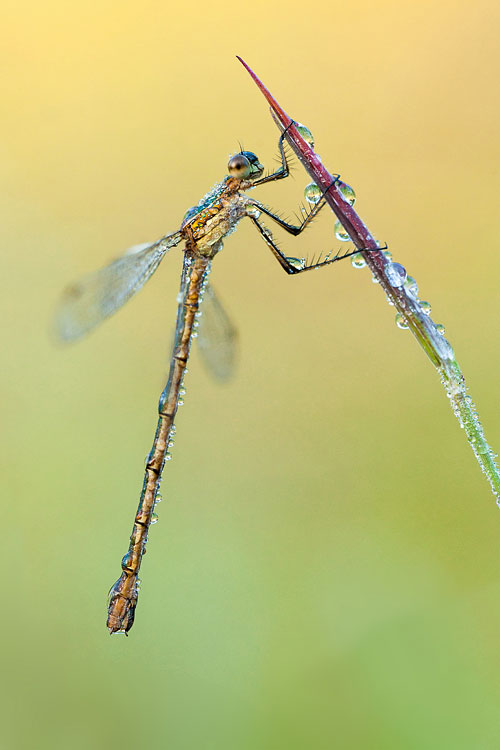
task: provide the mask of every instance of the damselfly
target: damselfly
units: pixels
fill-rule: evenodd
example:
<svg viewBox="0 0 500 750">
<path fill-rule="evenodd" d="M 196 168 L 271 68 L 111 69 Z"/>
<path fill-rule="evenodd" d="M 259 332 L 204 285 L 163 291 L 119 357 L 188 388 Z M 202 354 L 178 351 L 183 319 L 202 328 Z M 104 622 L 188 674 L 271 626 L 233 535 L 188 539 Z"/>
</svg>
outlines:
<svg viewBox="0 0 500 750">
<path fill-rule="evenodd" d="M 260 185 L 285 178 L 290 174 L 284 143 L 286 129 L 279 138 L 280 167 L 264 177 L 264 169 L 255 153 L 243 150 L 231 157 L 228 164 L 228 175 L 187 212 L 179 230 L 145 246 L 137 246 L 102 270 L 87 276 L 67 290 L 60 305 L 57 321 L 59 336 L 66 341 L 79 338 L 116 311 L 142 287 L 154 272 L 169 249 L 184 241 L 184 254 L 176 326 L 168 379 L 159 401 L 159 418 L 152 448 L 147 458 L 143 486 L 128 549 L 121 562 L 122 574 L 110 590 L 107 624 L 110 633 L 127 633 L 133 624 L 138 595 L 138 575 L 151 523 L 155 520 L 154 507 L 159 498 L 161 476 L 173 435 L 173 425 L 182 392 L 183 379 L 190 351 L 191 342 L 196 333 L 197 319 L 203 295 L 207 297 L 208 307 L 219 319 L 219 339 L 230 338 L 232 330 L 206 283 L 212 260 L 222 248 L 222 240 L 234 230 L 242 218 L 249 217 L 283 269 L 292 275 L 333 263 L 358 251 L 324 257 L 308 264 L 304 259 L 286 257 L 278 247 L 271 232 L 260 220 L 263 213 L 292 235 L 299 235 L 319 212 L 325 203 L 319 189 L 313 206 L 299 225 L 289 223 L 258 201 L 248 197 L 245 192 Z M 226 363 L 217 363 L 216 355 L 207 350 L 206 355 L 211 358 L 212 366 L 224 374 Z M 219 340 L 222 356 L 227 358 L 230 346 Z"/>
</svg>

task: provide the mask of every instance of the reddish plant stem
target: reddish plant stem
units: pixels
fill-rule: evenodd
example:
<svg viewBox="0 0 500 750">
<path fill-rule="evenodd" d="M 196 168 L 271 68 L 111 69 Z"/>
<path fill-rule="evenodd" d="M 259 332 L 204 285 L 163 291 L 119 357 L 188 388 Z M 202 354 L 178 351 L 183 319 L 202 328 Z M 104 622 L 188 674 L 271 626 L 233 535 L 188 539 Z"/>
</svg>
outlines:
<svg viewBox="0 0 500 750">
<path fill-rule="evenodd" d="M 421 311 L 417 301 L 402 287 L 394 287 L 390 285 L 385 274 L 385 267 L 389 261 L 365 224 L 355 210 L 343 196 L 334 181 L 335 177 L 324 167 L 320 158 L 302 137 L 295 124 L 252 70 L 241 58 L 237 56 L 269 103 L 273 118 L 280 129 L 287 128 L 286 139 L 310 176 L 325 194 L 325 198 L 351 239 L 355 246 L 361 252 L 366 263 L 392 303 L 403 316 L 409 327 L 435 366 L 439 368 L 443 367 L 443 359 L 449 360 L 450 354 L 443 345 L 446 341 L 436 328 L 431 319 Z M 453 353 L 448 343 L 448 349 Z"/>
<path fill-rule="evenodd" d="M 488 479 L 500 507 L 500 473 L 495 460 L 496 456 L 486 441 L 475 407 L 466 389 L 465 381 L 450 344 L 439 331 L 430 317 L 421 306 L 417 294 L 404 284 L 392 285 L 386 272 L 391 271 L 390 262 L 358 214 L 343 196 L 329 171 L 323 165 L 320 158 L 302 137 L 294 122 L 281 107 L 261 81 L 243 60 L 238 57 L 257 85 L 269 104 L 273 118 L 282 131 L 286 129 L 286 139 L 307 172 L 325 195 L 326 200 L 370 269 L 375 279 L 383 289 L 389 301 L 403 317 L 407 325 L 438 371 L 453 409 L 481 467 Z"/>
</svg>

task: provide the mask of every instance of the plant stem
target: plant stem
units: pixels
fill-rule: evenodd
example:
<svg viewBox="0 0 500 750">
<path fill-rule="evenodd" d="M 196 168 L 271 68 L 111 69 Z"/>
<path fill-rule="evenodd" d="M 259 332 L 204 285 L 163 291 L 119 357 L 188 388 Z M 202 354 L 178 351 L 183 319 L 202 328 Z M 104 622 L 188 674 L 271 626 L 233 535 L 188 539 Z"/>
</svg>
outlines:
<svg viewBox="0 0 500 750">
<path fill-rule="evenodd" d="M 302 136 L 295 123 L 280 106 L 268 90 L 243 60 L 238 57 L 269 103 L 273 119 L 282 131 L 287 128 L 286 139 L 308 173 L 324 194 L 325 198 L 379 284 L 385 293 L 389 302 L 398 311 L 403 327 L 408 327 L 439 373 L 452 407 L 481 467 L 489 482 L 500 508 L 500 474 L 495 460 L 496 456 L 486 441 L 474 404 L 467 392 L 465 381 L 450 344 L 427 313 L 418 298 L 418 290 L 414 281 L 407 279 L 405 269 L 388 258 L 350 203 L 345 199 L 336 180 L 323 165 L 320 158 Z"/>
</svg>

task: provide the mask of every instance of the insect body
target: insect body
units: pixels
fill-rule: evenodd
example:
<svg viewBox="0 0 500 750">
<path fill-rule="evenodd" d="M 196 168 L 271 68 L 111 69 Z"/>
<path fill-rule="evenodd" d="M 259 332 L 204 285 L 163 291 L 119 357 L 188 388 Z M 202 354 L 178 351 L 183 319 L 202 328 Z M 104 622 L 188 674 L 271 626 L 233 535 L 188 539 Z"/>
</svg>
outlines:
<svg viewBox="0 0 500 750">
<path fill-rule="evenodd" d="M 169 457 L 168 448 L 172 441 L 173 427 L 200 302 L 205 293 L 207 307 L 217 319 L 218 345 L 223 354 L 229 352 L 232 328 L 206 282 L 212 261 L 222 246 L 222 240 L 233 231 L 242 218 L 250 217 L 278 261 L 287 273 L 293 274 L 332 263 L 352 253 L 334 257 L 308 266 L 294 258 L 287 258 L 276 245 L 270 231 L 258 220 L 263 212 L 291 234 L 299 235 L 324 205 L 321 199 L 298 226 L 289 224 L 262 204 L 246 196 L 246 191 L 261 184 L 285 178 L 289 173 L 284 147 L 285 130 L 278 141 L 282 165 L 273 173 L 263 177 L 263 168 L 254 152 L 242 151 L 231 158 L 228 165 L 228 176 L 203 198 L 198 205 L 188 210 L 178 231 L 148 245 L 134 248 L 99 272 L 88 275 L 67 291 L 62 301 L 57 320 L 60 337 L 65 340 L 74 340 L 85 334 L 118 309 L 146 283 L 170 248 L 184 241 L 185 247 L 175 335 L 168 380 L 159 400 L 159 418 L 152 448 L 147 458 L 143 486 L 128 549 L 121 562 L 122 574 L 110 590 L 107 625 L 110 633 L 127 633 L 133 624 L 138 594 L 138 576 L 150 525 L 154 519 L 154 507 L 159 498 L 159 489 L 164 463 Z M 222 375 L 226 368 L 219 365 L 207 354 L 211 366 Z"/>
</svg>

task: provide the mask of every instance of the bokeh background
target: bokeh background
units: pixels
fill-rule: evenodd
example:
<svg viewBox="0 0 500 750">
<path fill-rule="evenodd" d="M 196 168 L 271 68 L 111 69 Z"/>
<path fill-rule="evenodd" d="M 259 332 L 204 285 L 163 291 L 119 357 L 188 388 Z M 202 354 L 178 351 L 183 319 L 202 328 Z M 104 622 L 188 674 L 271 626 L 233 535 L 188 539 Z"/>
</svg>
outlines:
<svg viewBox="0 0 500 750">
<path fill-rule="evenodd" d="M 224 386 L 213 382 L 194 350 L 172 463 L 166 469 L 159 523 L 151 531 L 136 622 L 129 638 L 109 637 L 104 626 L 106 592 L 120 571 L 156 420 L 156 402 L 165 380 L 181 260 L 180 250 L 173 250 L 142 294 L 83 343 L 63 349 L 51 337 L 50 322 L 60 291 L 69 281 L 104 264 L 127 247 L 177 229 L 184 212 L 224 175 L 228 156 L 242 142 L 272 168 L 278 136 L 263 99 L 236 58 L 242 54 L 293 117 L 310 126 L 325 164 L 356 188 L 360 215 L 414 277 L 456 350 L 493 447 L 500 445 L 500 405 L 498 400 L 500 113 L 498 93 L 500 6 L 492 0 L 462 2 L 252 3 L 3 1 L 1 39 L 2 366 L 0 371 L 2 495 L 1 748 L 171 748 L 175 750 L 283 748 L 499 748 L 500 514 L 433 371 L 411 336 L 394 325 L 394 314 L 367 270 L 354 270 L 349 262 L 291 279 L 281 271 L 250 223 L 243 222 L 214 263 L 212 281 L 239 331 L 239 363 L 234 378 Z M 291 256 L 336 248 L 332 216 L 325 214 L 302 239 L 282 238 Z M 292 180 L 262 188 L 259 197 L 280 211 L 296 208 L 308 180 L 298 164 Z"/>
</svg>

